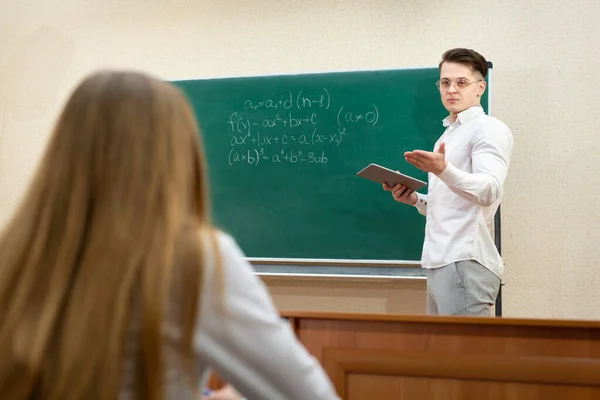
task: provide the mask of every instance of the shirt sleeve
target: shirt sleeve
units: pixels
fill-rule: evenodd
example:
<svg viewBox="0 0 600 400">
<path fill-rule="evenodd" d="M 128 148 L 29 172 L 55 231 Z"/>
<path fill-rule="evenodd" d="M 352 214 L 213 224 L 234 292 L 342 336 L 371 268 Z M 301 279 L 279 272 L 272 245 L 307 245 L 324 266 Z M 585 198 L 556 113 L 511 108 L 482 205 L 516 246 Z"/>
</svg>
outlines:
<svg viewBox="0 0 600 400">
<path fill-rule="evenodd" d="M 487 129 L 480 128 L 475 137 L 472 150 L 472 172 L 463 171 L 449 163 L 445 169 L 438 176 L 454 193 L 476 204 L 483 206 L 490 206 L 502 197 L 502 190 L 508 171 L 513 144 L 513 135 L 506 126 L 495 126 Z"/>
<path fill-rule="evenodd" d="M 319 363 L 304 347 L 299 341 L 288 323 L 281 318 L 273 303 L 265 285 L 254 274 L 253 268 L 244 258 L 244 254 L 233 239 L 228 235 L 220 234 L 220 243 L 223 265 L 223 289 L 222 294 L 212 288 L 208 279 L 203 303 L 201 309 L 200 323 L 195 338 L 195 345 L 203 361 L 248 399 L 259 399 L 270 400 L 339 399 L 331 382 Z M 219 307 L 219 297 L 223 303 Z"/>
<path fill-rule="evenodd" d="M 427 209 L 427 195 L 416 192 L 417 200 L 415 204 L 414 205 L 417 209 L 420 214 L 425 215 L 426 215 Z"/>
</svg>

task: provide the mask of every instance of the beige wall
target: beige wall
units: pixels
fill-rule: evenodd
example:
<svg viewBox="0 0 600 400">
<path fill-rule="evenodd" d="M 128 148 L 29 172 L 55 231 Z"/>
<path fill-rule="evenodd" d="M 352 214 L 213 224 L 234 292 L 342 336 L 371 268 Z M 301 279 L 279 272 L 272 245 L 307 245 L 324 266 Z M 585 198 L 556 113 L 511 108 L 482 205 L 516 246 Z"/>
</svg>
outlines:
<svg viewBox="0 0 600 400">
<path fill-rule="evenodd" d="M 373 0 L 300 0 L 296 1 L 254 0 L 44 0 L 0 0 L 0 224 L 5 222 L 18 201 L 41 154 L 52 123 L 69 90 L 85 74 L 97 68 L 111 66 L 137 68 L 152 72 L 163 78 L 215 76 L 430 65 L 436 63 L 444 49 L 457 46 L 474 47 L 494 62 L 492 113 L 513 128 L 516 144 L 512 169 L 507 183 L 503 217 L 503 246 L 506 263 L 504 312 L 508 316 L 575 318 L 600 318 L 600 248 L 599 167 L 600 85 L 600 0 L 471 1 Z M 280 307 L 387 312 L 420 312 L 419 300 L 424 300 L 424 285 L 410 281 L 363 282 L 351 281 L 267 280 Z"/>
</svg>

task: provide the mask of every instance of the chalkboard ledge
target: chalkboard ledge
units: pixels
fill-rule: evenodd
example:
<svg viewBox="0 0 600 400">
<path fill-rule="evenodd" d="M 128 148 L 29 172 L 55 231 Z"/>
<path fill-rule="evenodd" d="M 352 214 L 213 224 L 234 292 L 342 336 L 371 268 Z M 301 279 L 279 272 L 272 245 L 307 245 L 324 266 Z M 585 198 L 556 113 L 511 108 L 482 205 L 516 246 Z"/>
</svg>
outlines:
<svg viewBox="0 0 600 400">
<path fill-rule="evenodd" d="M 306 258 L 271 258 L 247 257 L 247 260 L 251 263 L 257 265 L 271 265 L 312 266 L 346 266 L 354 268 L 361 267 L 393 267 L 412 268 L 421 268 L 420 261 L 414 260 L 372 260 L 350 259 L 328 259 Z"/>
<path fill-rule="evenodd" d="M 270 265 L 253 265 L 257 276 L 264 278 L 284 278 L 329 279 L 375 280 L 426 280 L 426 272 L 424 269 L 411 267 L 358 267 L 336 266 L 314 266 Z"/>
</svg>

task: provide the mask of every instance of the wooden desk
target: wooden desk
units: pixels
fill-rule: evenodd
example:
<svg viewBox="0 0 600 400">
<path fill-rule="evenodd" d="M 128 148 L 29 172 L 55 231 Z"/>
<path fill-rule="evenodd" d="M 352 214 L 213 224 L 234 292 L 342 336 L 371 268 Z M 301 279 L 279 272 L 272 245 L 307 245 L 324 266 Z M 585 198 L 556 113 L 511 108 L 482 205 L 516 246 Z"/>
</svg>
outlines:
<svg viewBox="0 0 600 400">
<path fill-rule="evenodd" d="M 282 317 L 288 318 L 300 340 L 322 364 L 334 383 L 341 397 L 348 400 L 403 399 L 419 400 L 440 399 L 448 400 L 547 399 L 600 399 L 600 322 L 455 317 L 409 316 L 282 311 Z"/>
</svg>

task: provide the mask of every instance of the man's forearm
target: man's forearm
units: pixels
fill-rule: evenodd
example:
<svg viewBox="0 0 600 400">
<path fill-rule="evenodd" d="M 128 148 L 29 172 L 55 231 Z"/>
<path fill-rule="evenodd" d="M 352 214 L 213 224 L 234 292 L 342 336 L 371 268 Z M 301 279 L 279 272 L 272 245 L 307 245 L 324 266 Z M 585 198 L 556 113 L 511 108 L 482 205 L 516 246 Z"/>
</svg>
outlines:
<svg viewBox="0 0 600 400">
<path fill-rule="evenodd" d="M 471 173 L 460 170 L 449 163 L 447 166 L 438 176 L 454 193 L 474 203 L 485 207 L 491 205 L 499 199 L 501 194 L 501 186 L 496 177 L 490 173 Z"/>
</svg>

